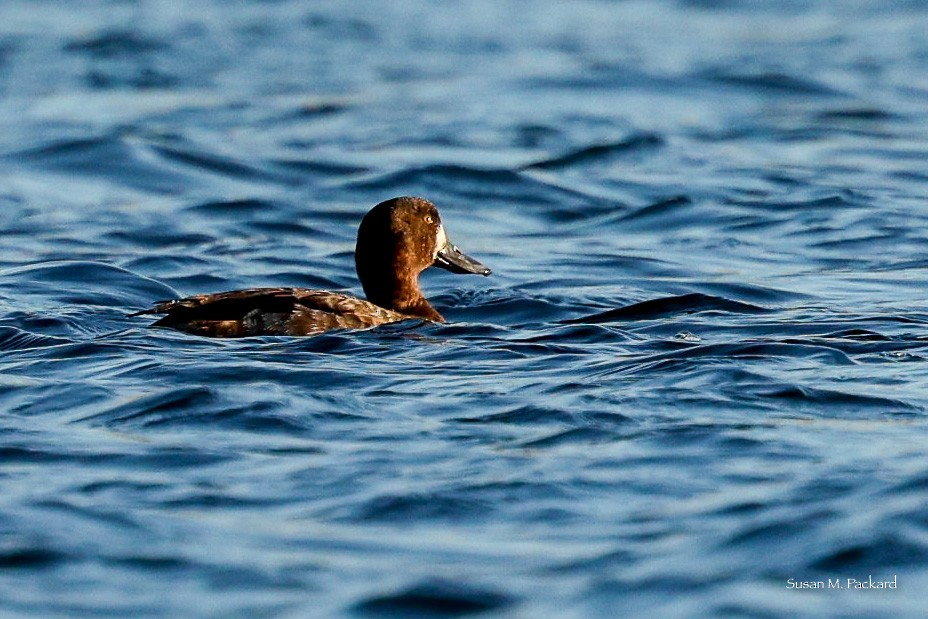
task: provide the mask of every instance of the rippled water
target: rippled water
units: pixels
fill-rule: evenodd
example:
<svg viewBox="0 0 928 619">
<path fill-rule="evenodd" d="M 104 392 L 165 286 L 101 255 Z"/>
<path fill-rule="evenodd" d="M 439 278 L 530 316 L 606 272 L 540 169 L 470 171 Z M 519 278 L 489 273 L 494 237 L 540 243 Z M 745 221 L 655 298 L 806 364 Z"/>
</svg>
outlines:
<svg viewBox="0 0 928 619">
<path fill-rule="evenodd" d="M 0 613 L 7 617 L 593 616 L 923 616 L 928 584 L 928 403 L 928 317 L 925 287 L 928 239 L 928 6 L 920 1 L 756 2 L 733 0 L 418 3 L 89 1 L 66 7 L 51 1 L 4 0 L 0 15 Z M 423 285 L 450 324 L 411 323 L 314 337 L 213 340 L 157 329 L 125 315 L 163 298 L 253 286 L 293 285 L 359 291 L 351 259 L 357 223 L 375 202 L 408 193 L 438 202 L 454 242 L 495 270 L 489 279 L 428 272 Z M 794 590 L 787 582 L 896 579 L 897 590 Z"/>
</svg>

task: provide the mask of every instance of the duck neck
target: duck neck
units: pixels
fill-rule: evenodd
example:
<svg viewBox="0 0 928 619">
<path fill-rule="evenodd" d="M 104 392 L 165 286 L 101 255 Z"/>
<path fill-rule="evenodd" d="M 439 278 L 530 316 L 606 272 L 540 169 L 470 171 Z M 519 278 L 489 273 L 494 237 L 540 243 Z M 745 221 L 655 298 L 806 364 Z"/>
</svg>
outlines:
<svg viewBox="0 0 928 619">
<path fill-rule="evenodd" d="M 369 300 L 379 306 L 396 311 L 403 314 L 437 322 L 446 322 L 443 318 L 425 298 L 419 285 L 418 274 L 409 273 L 405 276 L 393 274 L 391 285 L 383 286 L 376 286 L 364 285 L 365 293 Z M 386 281 L 385 277 L 374 281 Z"/>
</svg>

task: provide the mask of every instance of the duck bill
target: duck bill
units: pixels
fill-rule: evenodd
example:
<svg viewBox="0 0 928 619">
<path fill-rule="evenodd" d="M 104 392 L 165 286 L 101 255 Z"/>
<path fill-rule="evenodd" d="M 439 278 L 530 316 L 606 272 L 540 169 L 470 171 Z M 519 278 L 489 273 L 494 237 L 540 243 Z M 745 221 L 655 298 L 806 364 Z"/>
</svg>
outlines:
<svg viewBox="0 0 928 619">
<path fill-rule="evenodd" d="M 437 253 L 434 265 L 457 274 L 478 274 L 486 276 L 491 275 L 491 270 L 481 263 L 465 254 L 454 245 L 449 242 Z"/>
</svg>

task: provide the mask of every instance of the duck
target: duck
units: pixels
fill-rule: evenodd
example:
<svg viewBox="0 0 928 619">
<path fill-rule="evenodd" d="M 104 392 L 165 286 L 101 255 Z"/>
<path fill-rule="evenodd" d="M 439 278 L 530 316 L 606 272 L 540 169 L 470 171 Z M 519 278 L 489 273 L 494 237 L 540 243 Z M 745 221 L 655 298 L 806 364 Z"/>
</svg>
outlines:
<svg viewBox="0 0 928 619">
<path fill-rule="evenodd" d="M 464 253 L 449 240 L 437 208 L 432 202 L 420 197 L 402 196 L 380 202 L 364 216 L 359 226 L 355 251 L 355 265 L 366 299 L 332 291 L 294 287 L 254 288 L 206 294 L 155 302 L 152 307 L 128 316 L 164 315 L 149 326 L 169 328 L 201 336 L 226 338 L 269 335 L 310 336 L 334 329 L 363 329 L 385 324 L 415 319 L 439 323 L 446 321 L 424 296 L 419 283 L 420 274 L 432 265 L 457 274 L 491 275 L 491 269 Z"/>
</svg>

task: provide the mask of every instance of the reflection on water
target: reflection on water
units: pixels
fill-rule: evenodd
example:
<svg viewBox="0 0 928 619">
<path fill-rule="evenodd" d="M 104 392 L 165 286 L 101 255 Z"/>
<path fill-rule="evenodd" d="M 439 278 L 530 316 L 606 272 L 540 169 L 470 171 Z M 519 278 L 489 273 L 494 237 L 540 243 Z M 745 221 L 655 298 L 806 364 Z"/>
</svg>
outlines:
<svg viewBox="0 0 928 619">
<path fill-rule="evenodd" d="M 13 0 L 0 7 L 0 362 L 0 610 L 9 616 L 508 616 L 861 616 L 921 616 L 926 573 L 924 427 L 928 312 L 924 312 L 926 138 L 924 65 L 928 14 L 920 2 L 651 2 L 304 3 L 294 1 L 196 4 L 95 1 L 78 8 Z M 423 287 L 450 324 L 409 323 L 312 337 L 217 341 L 146 327 L 148 320 L 125 316 L 164 297 L 277 284 L 359 291 L 352 255 L 357 224 L 373 203 L 407 193 L 435 200 L 454 238 L 495 270 L 487 281 L 428 271 Z M 786 590 L 786 582 L 868 577 L 900 583 L 893 593 Z"/>
</svg>

